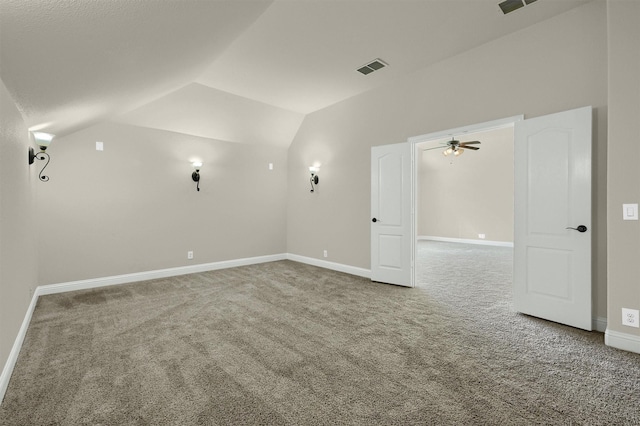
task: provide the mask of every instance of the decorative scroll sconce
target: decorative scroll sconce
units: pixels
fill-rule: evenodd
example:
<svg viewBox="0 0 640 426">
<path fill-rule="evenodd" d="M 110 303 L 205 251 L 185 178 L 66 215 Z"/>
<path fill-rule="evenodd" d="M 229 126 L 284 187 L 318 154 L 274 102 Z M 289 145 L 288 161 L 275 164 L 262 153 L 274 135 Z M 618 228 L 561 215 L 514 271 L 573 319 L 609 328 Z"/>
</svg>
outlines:
<svg viewBox="0 0 640 426">
<path fill-rule="evenodd" d="M 193 162 L 192 165 L 194 169 L 194 170 L 191 176 L 193 181 L 197 183 L 197 191 L 200 191 L 199 187 L 200 175 L 200 169 L 204 163 L 200 162 Z"/>
<path fill-rule="evenodd" d="M 42 168 L 39 174 L 39 179 L 44 182 L 48 181 L 49 177 L 43 174 L 44 170 L 48 165 L 50 161 L 50 157 L 46 150 L 51 143 L 55 135 L 47 133 L 41 132 L 32 132 L 32 134 L 36 143 L 40 148 L 40 152 L 35 153 L 33 148 L 29 146 L 28 157 L 28 161 L 29 165 L 34 163 L 35 159 L 42 160 L 46 160 L 46 162 Z"/>
<path fill-rule="evenodd" d="M 311 188 L 310 192 L 313 193 L 315 189 L 315 185 L 318 185 L 319 181 L 319 177 L 318 174 L 319 168 L 314 166 L 310 166 L 309 169 L 311 175 L 310 180 Z"/>
</svg>

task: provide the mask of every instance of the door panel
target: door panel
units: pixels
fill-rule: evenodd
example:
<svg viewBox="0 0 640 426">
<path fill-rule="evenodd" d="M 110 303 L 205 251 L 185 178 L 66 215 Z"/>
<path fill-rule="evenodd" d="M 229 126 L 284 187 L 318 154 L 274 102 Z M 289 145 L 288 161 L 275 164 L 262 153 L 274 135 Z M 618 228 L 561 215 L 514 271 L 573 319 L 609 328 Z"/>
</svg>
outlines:
<svg viewBox="0 0 640 426">
<path fill-rule="evenodd" d="M 515 124 L 515 198 L 514 269 L 514 305 L 516 311 L 591 331 L 591 296 L 592 292 L 591 271 L 591 163 L 592 138 L 591 131 L 592 107 L 578 109 L 522 121 Z M 580 225 L 586 225 L 587 231 L 582 233 L 567 227 L 576 228 Z"/>
<path fill-rule="evenodd" d="M 412 261 L 411 186 L 411 145 L 407 143 L 372 147 L 371 172 L 371 280 L 375 281 L 406 286 L 411 286 L 412 269 Z"/>
</svg>

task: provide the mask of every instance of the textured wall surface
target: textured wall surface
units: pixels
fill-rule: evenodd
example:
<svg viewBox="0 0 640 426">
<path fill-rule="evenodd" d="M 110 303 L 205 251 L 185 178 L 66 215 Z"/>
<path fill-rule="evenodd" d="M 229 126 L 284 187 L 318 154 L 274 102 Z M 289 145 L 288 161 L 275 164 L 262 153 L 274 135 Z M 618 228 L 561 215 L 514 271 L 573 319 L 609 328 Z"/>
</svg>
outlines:
<svg viewBox="0 0 640 426">
<path fill-rule="evenodd" d="M 287 149 L 225 142 L 121 124 L 105 123 L 57 140 L 50 148 L 52 160 L 48 170 L 51 179 L 38 197 L 38 210 L 50 219 L 40 230 L 40 284 L 49 284 L 281 253 L 285 251 Z M 193 160 L 203 161 L 199 193 L 191 177 Z M 96 141 L 104 142 L 104 151 L 96 151 Z M 194 260 L 187 260 L 187 251 L 194 251 Z M 269 162 L 274 164 L 273 170 L 268 169 Z"/>
<path fill-rule="evenodd" d="M 370 268 L 370 150 L 372 146 L 403 142 L 410 137 L 522 114 L 529 118 L 590 105 L 594 107 L 593 201 L 594 243 L 594 316 L 606 317 L 606 224 L 607 48 L 606 3 L 593 2 L 586 5 L 444 61 L 401 80 L 307 116 L 289 151 L 289 187 L 287 231 L 288 252 L 321 259 L 323 249 L 330 251 L 328 260 L 364 268 Z M 307 167 L 315 162 L 322 163 L 320 189 L 314 194 L 309 194 Z"/>
<path fill-rule="evenodd" d="M 28 165 L 27 156 L 29 142 L 27 130 L 19 113 L 12 99 L 7 92 L 4 83 L 0 80 L 0 366 L 4 366 L 12 347 L 30 301 L 30 290 L 35 289 L 37 277 L 37 255 L 35 245 L 35 228 L 33 198 L 35 188 L 39 183 L 35 172 L 42 164 Z"/>
<path fill-rule="evenodd" d="M 640 309 L 640 221 L 622 221 L 622 203 L 640 203 L 640 170 L 637 165 L 640 160 L 640 49 L 640 3 L 632 1 L 608 1 L 609 35 L 609 131 L 608 226 L 609 261 L 608 292 L 608 329 L 640 337 L 640 329 L 621 325 L 621 308 Z"/>
</svg>

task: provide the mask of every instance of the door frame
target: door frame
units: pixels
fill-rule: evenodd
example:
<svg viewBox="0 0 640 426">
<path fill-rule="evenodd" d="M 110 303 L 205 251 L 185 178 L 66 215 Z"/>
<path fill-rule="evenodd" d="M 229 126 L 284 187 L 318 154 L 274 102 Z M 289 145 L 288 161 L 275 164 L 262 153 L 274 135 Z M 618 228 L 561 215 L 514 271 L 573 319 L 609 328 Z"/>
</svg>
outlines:
<svg viewBox="0 0 640 426">
<path fill-rule="evenodd" d="M 412 196 L 412 204 L 411 208 L 413 220 L 412 227 L 412 256 L 414 260 L 412 271 L 412 282 L 414 287 L 416 284 L 416 272 L 417 268 L 415 264 L 416 260 L 417 240 L 417 228 L 418 214 L 417 210 L 418 184 L 418 144 L 444 138 L 466 133 L 471 133 L 494 130 L 510 126 L 515 127 L 515 123 L 524 120 L 524 114 L 459 127 L 411 137 L 407 141 L 411 146 L 411 150 L 414 161 L 411 162 Z"/>
</svg>

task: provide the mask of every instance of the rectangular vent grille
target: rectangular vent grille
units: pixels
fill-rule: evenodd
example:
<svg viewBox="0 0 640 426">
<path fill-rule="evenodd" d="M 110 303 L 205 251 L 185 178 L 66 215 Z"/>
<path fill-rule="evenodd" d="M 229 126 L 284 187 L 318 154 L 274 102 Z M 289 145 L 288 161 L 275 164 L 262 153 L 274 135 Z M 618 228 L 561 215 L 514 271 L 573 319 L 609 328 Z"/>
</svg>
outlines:
<svg viewBox="0 0 640 426">
<path fill-rule="evenodd" d="M 388 64 L 378 58 L 363 66 L 356 70 L 364 75 L 365 75 L 369 74 L 384 67 L 388 65 Z"/>
<path fill-rule="evenodd" d="M 498 4 L 505 15 L 516 10 L 532 3 L 537 0 L 506 0 Z"/>
<path fill-rule="evenodd" d="M 506 0 L 500 3 L 499 2 L 499 6 L 505 15 L 514 11 L 524 6 L 523 0 Z"/>
</svg>

